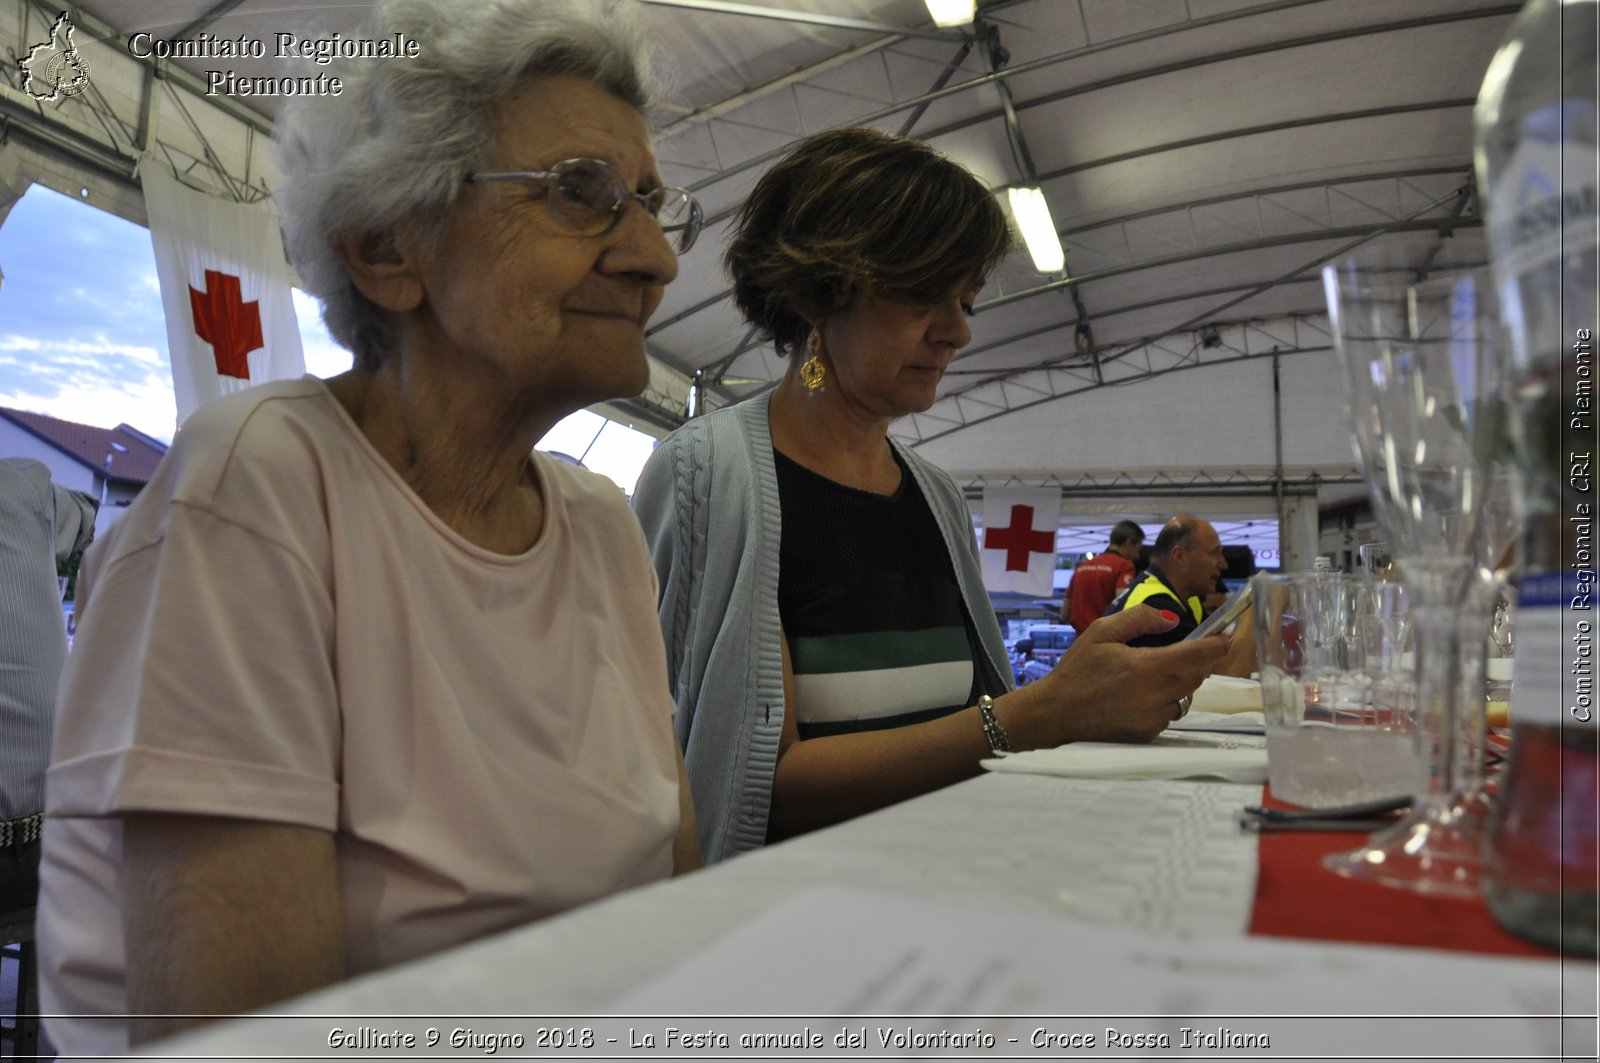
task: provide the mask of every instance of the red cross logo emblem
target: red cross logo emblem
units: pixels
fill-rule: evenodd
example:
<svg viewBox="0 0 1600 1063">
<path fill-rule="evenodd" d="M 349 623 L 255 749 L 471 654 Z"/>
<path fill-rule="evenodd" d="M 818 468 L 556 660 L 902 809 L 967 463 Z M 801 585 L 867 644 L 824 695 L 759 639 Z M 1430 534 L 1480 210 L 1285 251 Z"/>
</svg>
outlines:
<svg viewBox="0 0 1600 1063">
<path fill-rule="evenodd" d="M 1005 571 L 1027 571 L 1029 564 L 1029 555 L 1034 552 L 1053 554 L 1055 546 L 1054 537 L 1049 532 L 1033 530 L 1034 507 L 1026 505 L 1012 505 L 1011 510 L 1010 525 L 1003 528 L 986 528 L 984 532 L 984 549 L 1006 550 Z"/>
<path fill-rule="evenodd" d="M 191 286 L 189 290 L 195 333 L 212 346 L 218 374 L 248 381 L 250 377 L 247 356 L 249 352 L 264 346 L 258 301 L 242 302 L 239 276 L 209 269 L 205 271 L 206 292 L 198 291 Z"/>
</svg>

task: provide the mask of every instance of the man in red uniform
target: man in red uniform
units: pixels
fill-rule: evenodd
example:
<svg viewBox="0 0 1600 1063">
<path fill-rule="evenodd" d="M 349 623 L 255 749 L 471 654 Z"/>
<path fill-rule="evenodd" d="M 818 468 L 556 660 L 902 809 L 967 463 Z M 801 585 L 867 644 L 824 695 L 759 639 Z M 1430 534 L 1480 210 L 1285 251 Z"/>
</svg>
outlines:
<svg viewBox="0 0 1600 1063">
<path fill-rule="evenodd" d="M 1138 557 L 1144 540 L 1144 532 L 1138 524 L 1128 519 L 1117 523 L 1112 530 L 1108 550 L 1079 563 L 1074 570 L 1061 611 L 1061 622 L 1072 625 L 1080 635 L 1103 614 L 1113 598 L 1132 583 L 1135 574 L 1133 563 Z"/>
</svg>

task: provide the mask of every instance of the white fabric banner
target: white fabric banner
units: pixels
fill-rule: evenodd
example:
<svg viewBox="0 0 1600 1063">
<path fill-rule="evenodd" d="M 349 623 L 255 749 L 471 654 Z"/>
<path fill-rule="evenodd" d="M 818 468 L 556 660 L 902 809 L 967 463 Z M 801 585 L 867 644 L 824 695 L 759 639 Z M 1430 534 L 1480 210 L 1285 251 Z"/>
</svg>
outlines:
<svg viewBox="0 0 1600 1063">
<path fill-rule="evenodd" d="M 984 492 L 982 554 L 985 584 L 988 591 L 1021 593 L 1040 598 L 1053 596 L 1053 575 L 1056 565 L 1056 544 L 1061 495 L 1058 488 L 986 488 Z"/>
<path fill-rule="evenodd" d="M 283 253 L 276 215 L 268 207 L 235 203 L 197 192 L 179 183 L 158 161 L 146 159 L 140 171 L 166 320 L 179 425 L 204 401 L 266 381 L 297 378 L 305 373 L 303 352 L 291 296 L 290 274 Z"/>
</svg>

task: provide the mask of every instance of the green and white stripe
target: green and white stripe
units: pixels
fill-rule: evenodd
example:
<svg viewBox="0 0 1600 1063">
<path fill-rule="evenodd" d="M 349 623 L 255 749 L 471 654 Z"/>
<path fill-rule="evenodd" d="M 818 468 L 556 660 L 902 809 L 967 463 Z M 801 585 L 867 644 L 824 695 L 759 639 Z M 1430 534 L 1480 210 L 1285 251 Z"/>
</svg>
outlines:
<svg viewBox="0 0 1600 1063">
<path fill-rule="evenodd" d="M 909 712 L 925 718 L 964 707 L 972 686 L 973 674 L 970 645 L 964 628 L 953 626 L 911 631 L 882 631 L 795 639 L 790 649 L 796 687 L 797 722 L 802 729 L 818 726 L 837 731 L 840 724 L 862 724 L 850 730 L 898 725 Z"/>
</svg>

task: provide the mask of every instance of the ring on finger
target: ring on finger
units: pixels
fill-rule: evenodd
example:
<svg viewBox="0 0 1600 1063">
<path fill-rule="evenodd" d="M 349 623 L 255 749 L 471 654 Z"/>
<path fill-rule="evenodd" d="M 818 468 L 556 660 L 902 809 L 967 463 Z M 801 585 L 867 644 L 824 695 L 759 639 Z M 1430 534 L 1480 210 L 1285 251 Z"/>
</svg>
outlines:
<svg viewBox="0 0 1600 1063">
<path fill-rule="evenodd" d="M 1181 697 L 1177 702 L 1179 708 L 1174 720 L 1181 719 L 1189 713 L 1192 704 L 1193 694 Z"/>
</svg>

